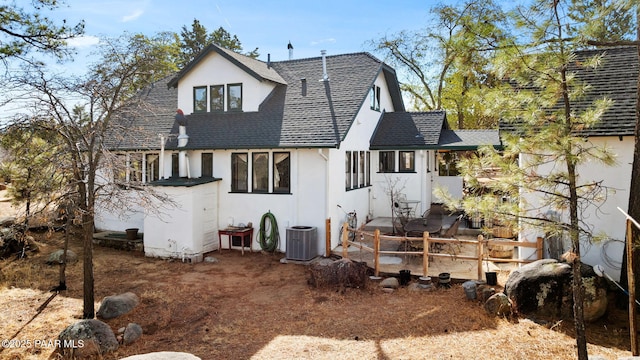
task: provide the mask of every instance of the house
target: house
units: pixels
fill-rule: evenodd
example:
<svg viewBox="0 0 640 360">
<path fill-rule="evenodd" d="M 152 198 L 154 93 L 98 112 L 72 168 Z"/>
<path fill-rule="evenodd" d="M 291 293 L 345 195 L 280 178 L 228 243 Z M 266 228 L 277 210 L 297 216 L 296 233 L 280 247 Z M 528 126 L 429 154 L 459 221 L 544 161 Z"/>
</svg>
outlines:
<svg viewBox="0 0 640 360">
<path fill-rule="evenodd" d="M 120 152 L 128 165 L 127 179 L 139 181 L 170 196 L 178 206 L 152 212 L 164 204 L 153 204 L 145 208 L 132 206 L 125 216 L 103 209 L 97 213 L 96 228 L 103 230 L 121 230 L 135 226 L 143 231 L 145 253 L 150 256 L 187 258 L 198 262 L 207 251 L 241 245 L 243 240 L 219 242 L 218 230 L 231 226 L 242 227 L 252 224 L 255 230 L 251 239 L 254 250 L 259 247 L 258 230 L 264 215 L 270 213 L 275 217 L 280 237 L 278 251 L 286 252 L 289 229 L 314 229 L 307 248 L 308 255 L 326 254 L 339 243 L 339 230 L 347 212 L 356 211 L 359 225 L 374 217 L 391 216 L 389 182 L 395 180 L 408 200 L 413 200 L 415 214 L 421 214 L 431 205 L 433 183 L 450 181 L 462 191 L 462 182 L 438 172 L 439 153 L 471 149 L 484 144 L 499 144 L 498 131 L 454 131 L 448 128 L 445 112 L 410 113 L 405 110 L 395 70 L 368 53 L 358 53 L 329 56 L 323 51 L 320 57 L 263 62 L 211 44 L 174 77 L 156 85 L 143 94 L 159 106 L 127 119 L 130 130 L 123 139 L 111 142 L 111 149 Z"/>
<path fill-rule="evenodd" d="M 634 131 L 636 124 L 636 110 L 638 67 L 638 56 L 636 47 L 619 47 L 602 50 L 591 50 L 578 52 L 576 61 L 599 54 L 604 53 L 601 65 L 595 69 L 580 67 L 570 67 L 578 80 L 586 82 L 590 87 L 585 97 L 571 106 L 578 110 L 587 108 L 594 100 L 606 97 L 613 100 L 613 104 L 602 116 L 599 123 L 590 128 L 584 129 L 578 134 L 597 146 L 607 146 L 617 157 L 617 166 L 610 167 L 594 162 L 581 165 L 577 170 L 581 183 L 591 181 L 602 181 L 602 186 L 615 190 L 608 193 L 602 205 L 585 209 L 582 214 L 582 220 L 593 229 L 594 234 L 602 233 L 606 234 L 607 239 L 598 243 L 585 240 L 581 241 L 581 253 L 582 261 L 590 265 L 600 264 L 611 277 L 618 280 L 620 275 L 626 228 L 626 218 L 617 208 L 627 211 L 628 206 L 634 147 Z M 521 241 L 535 241 L 536 237 L 544 237 L 544 234 L 531 230 L 521 232 L 519 236 Z M 531 249 L 520 248 L 520 259 L 526 259 L 534 255 Z M 550 211 L 558 216 L 567 215 L 560 209 L 541 209 L 540 212 Z M 565 250 L 570 250 L 570 243 L 565 239 Z M 529 202 L 535 201 L 535 194 L 530 194 Z M 546 257 L 552 257 L 547 246 Z"/>
</svg>

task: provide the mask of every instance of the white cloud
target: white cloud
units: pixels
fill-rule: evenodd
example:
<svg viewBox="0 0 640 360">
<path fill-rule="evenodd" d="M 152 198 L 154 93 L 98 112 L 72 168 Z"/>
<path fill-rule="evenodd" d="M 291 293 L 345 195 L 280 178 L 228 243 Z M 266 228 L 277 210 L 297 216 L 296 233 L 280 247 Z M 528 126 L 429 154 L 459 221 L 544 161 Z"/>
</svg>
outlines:
<svg viewBox="0 0 640 360">
<path fill-rule="evenodd" d="M 67 43 L 70 47 L 81 48 L 89 47 L 98 44 L 100 40 L 98 37 L 94 36 L 90 36 L 86 35 L 88 36 L 81 36 L 77 37 L 67 40 Z"/>
<path fill-rule="evenodd" d="M 336 41 L 336 39 L 334 38 L 327 38 L 325 39 L 315 40 L 310 43 L 313 46 L 326 43 L 335 43 Z"/>
<path fill-rule="evenodd" d="M 121 22 L 127 22 L 135 20 L 144 14 L 144 10 L 140 9 L 135 9 L 131 14 L 123 16 L 121 19 Z"/>
</svg>

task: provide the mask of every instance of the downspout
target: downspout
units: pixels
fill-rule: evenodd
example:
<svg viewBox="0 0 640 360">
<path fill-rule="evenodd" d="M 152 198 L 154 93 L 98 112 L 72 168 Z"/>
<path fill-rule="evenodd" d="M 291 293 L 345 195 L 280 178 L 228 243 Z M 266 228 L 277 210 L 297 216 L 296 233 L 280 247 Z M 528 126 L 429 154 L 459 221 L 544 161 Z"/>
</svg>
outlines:
<svg viewBox="0 0 640 360">
<path fill-rule="evenodd" d="M 330 202 L 330 191 L 329 160 L 328 156 L 323 153 L 323 149 L 318 149 L 318 153 L 325 161 L 325 197 L 324 195 L 325 201 L 325 219 L 329 221 L 331 219 L 329 206 Z M 331 229 L 329 229 L 329 233 L 325 233 L 325 256 L 329 257 L 331 250 Z M 330 244 L 327 248 L 327 241 Z"/>
</svg>

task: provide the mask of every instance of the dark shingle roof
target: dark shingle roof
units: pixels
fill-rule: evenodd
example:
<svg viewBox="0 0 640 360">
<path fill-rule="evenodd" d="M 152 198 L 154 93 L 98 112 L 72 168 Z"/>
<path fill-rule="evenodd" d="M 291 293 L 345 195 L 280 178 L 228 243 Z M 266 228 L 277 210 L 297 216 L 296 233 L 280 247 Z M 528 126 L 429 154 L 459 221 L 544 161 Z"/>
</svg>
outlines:
<svg viewBox="0 0 640 360">
<path fill-rule="evenodd" d="M 400 149 L 437 149 L 460 150 L 476 149 L 482 145 L 492 145 L 496 147 L 501 146 L 498 130 L 449 130 L 445 111 L 432 111 L 428 112 L 406 112 L 384 113 L 370 141 L 371 150 Z"/>
<path fill-rule="evenodd" d="M 588 68 L 577 68 L 577 78 L 586 82 L 592 87 L 587 93 L 586 98 L 573 106 L 577 110 L 585 109 L 596 100 L 605 97 L 612 99 L 614 103 L 603 115 L 600 122 L 592 128 L 583 131 L 584 135 L 592 136 L 621 135 L 633 135 L 636 122 L 635 106 L 637 97 L 638 61 L 637 47 L 621 47 L 602 50 L 582 51 L 578 53 L 578 61 L 587 57 L 591 57 L 603 52 L 605 53 L 601 66 L 594 69 Z"/>
<path fill-rule="evenodd" d="M 432 111 L 430 112 L 397 112 L 383 113 L 376 129 L 374 132 L 370 141 L 370 146 L 371 150 L 390 149 L 413 148 L 425 148 L 437 145 L 439 140 L 441 131 L 447 128 L 446 113 L 443 111 Z"/>
<path fill-rule="evenodd" d="M 271 68 L 276 71 L 283 80 L 261 104 L 258 112 L 235 112 L 193 114 L 188 116 L 187 133 L 190 137 L 186 149 L 278 148 L 287 147 L 337 147 L 346 135 L 361 107 L 367 99 L 369 91 L 378 74 L 382 72 L 389 83 L 394 107 L 398 109 L 404 109 L 394 70 L 366 52 L 325 57 L 329 81 L 322 81 L 323 69 L 321 57 L 278 62 L 271 62 Z M 166 147 L 171 148 L 176 147 L 176 142 L 172 141 Z M 177 133 L 177 127 L 171 131 Z"/>
<path fill-rule="evenodd" d="M 614 101 L 612 105 L 603 115 L 598 123 L 591 127 L 579 131 L 575 135 L 584 136 L 633 136 L 636 120 L 635 108 L 637 96 L 637 82 L 639 67 L 637 48 L 633 47 L 617 47 L 612 48 L 593 50 L 588 50 L 576 52 L 576 60 L 569 67 L 569 71 L 574 73 L 577 80 L 590 86 L 583 99 L 571 102 L 572 112 L 579 113 L 592 106 L 595 101 L 606 97 Z M 579 66 L 583 61 L 599 54 L 604 54 L 601 64 L 596 69 Z M 500 124 L 501 130 L 510 131 L 517 131 L 517 124 L 504 122 Z"/>
<path fill-rule="evenodd" d="M 458 150 L 469 150 L 476 149 L 480 146 L 487 145 L 492 145 L 498 149 L 502 146 L 498 130 L 484 129 L 486 130 L 444 130 L 442 131 L 437 149 Z"/>
<path fill-rule="evenodd" d="M 128 105 L 124 107 L 118 112 L 118 116 L 113 118 L 104 143 L 108 149 L 116 150 L 160 149 L 160 134 L 168 135 L 174 123 L 177 106 L 177 89 L 166 87 L 173 74 L 156 82 L 141 91 L 129 101 Z"/>
</svg>

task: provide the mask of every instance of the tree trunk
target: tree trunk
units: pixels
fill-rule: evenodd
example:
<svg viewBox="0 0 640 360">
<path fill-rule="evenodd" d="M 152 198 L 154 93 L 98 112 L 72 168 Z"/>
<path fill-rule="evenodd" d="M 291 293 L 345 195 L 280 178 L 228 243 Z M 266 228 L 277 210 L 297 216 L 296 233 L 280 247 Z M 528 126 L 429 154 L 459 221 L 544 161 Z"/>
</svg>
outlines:
<svg viewBox="0 0 640 360">
<path fill-rule="evenodd" d="M 82 215 L 83 221 L 83 252 L 84 250 L 83 263 L 84 276 L 83 283 L 83 319 L 92 319 L 95 317 L 94 296 L 94 283 L 93 260 L 93 217 L 89 214 L 86 213 Z"/>
</svg>

